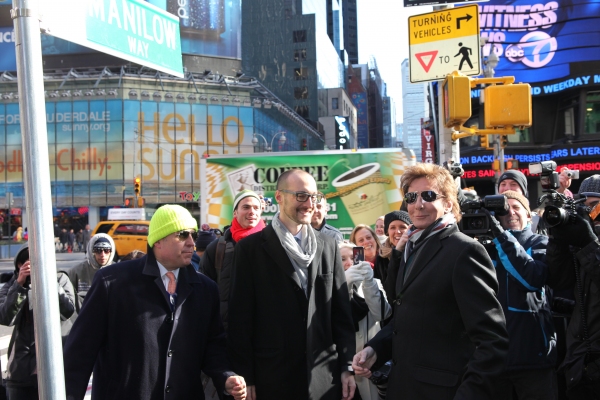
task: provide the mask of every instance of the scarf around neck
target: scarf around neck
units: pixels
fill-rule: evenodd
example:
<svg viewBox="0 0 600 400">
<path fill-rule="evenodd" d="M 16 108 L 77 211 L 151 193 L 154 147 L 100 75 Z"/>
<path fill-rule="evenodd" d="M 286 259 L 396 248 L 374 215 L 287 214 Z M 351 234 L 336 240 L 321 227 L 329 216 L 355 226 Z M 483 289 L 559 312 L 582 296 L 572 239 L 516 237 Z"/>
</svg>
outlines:
<svg viewBox="0 0 600 400">
<path fill-rule="evenodd" d="M 314 257 L 317 249 L 317 245 L 316 236 L 312 227 L 307 224 L 301 226 L 302 236 L 301 245 L 298 244 L 291 233 L 283 223 L 279 220 L 279 211 L 274 216 L 271 224 L 290 260 L 299 277 L 303 290 L 307 295 L 308 268 Z"/>
<path fill-rule="evenodd" d="M 456 223 L 456 219 L 453 213 L 448 213 L 437 220 L 425 229 L 418 229 L 413 226 L 408 233 L 409 239 L 405 247 L 404 258 L 405 262 L 407 261 L 411 254 L 415 250 L 430 237 L 440 232 L 449 226 Z"/>
<path fill-rule="evenodd" d="M 233 240 L 237 243 L 242 239 L 254 233 L 261 231 L 265 228 L 265 224 L 263 220 L 259 218 L 259 223 L 255 227 L 251 228 L 243 228 L 235 218 L 234 218 L 231 225 L 230 229 L 232 236 Z"/>
</svg>

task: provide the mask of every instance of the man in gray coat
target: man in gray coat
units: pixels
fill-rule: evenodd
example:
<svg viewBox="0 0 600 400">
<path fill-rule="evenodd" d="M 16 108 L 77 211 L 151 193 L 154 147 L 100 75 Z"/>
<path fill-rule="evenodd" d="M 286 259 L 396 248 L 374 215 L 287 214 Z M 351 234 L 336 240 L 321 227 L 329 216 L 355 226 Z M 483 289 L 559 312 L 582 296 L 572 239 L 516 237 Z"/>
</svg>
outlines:
<svg viewBox="0 0 600 400">
<path fill-rule="evenodd" d="M 328 210 L 327 209 L 328 204 L 324 196 L 323 196 L 320 202 L 315 205 L 314 209 L 314 213 L 311 220 L 311 225 L 313 229 L 320 232 L 325 235 L 333 237 L 337 242 L 337 243 L 341 243 L 343 240 L 343 236 L 341 232 L 336 228 L 326 223 L 326 218 Z"/>
</svg>

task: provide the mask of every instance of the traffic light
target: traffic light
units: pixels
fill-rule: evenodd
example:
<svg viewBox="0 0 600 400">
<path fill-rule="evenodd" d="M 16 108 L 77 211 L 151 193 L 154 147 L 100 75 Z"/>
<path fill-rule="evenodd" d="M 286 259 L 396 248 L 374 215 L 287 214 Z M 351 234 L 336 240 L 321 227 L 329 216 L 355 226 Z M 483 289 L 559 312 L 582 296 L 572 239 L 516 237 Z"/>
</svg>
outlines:
<svg viewBox="0 0 600 400">
<path fill-rule="evenodd" d="M 447 76 L 443 83 L 442 87 L 443 91 L 444 123 L 446 127 L 451 127 L 464 124 L 471 116 L 471 82 L 469 77 L 465 76 L 452 74 Z"/>
<path fill-rule="evenodd" d="M 487 135 L 481 135 L 480 138 L 480 146 L 486 149 L 489 149 L 490 145 L 489 144 L 489 136 Z"/>
<path fill-rule="evenodd" d="M 142 197 L 138 197 L 137 200 L 137 207 L 139 208 L 143 208 L 145 205 L 145 199 Z"/>
<path fill-rule="evenodd" d="M 511 169 L 515 170 L 518 169 L 519 165 L 519 164 L 518 160 L 513 159 L 509 159 L 507 160 L 506 161 L 506 168 L 507 170 Z"/>
<path fill-rule="evenodd" d="M 505 148 L 508 143 L 508 136 L 506 135 L 500 135 L 500 144 L 501 148 Z"/>
<path fill-rule="evenodd" d="M 500 164 L 499 160 L 495 159 L 492 163 L 492 170 L 496 171 L 500 171 Z"/>
<path fill-rule="evenodd" d="M 518 126 L 523 127 L 532 125 L 532 107 L 531 88 L 529 84 L 511 84 L 507 85 L 494 85 L 485 87 L 484 92 L 484 114 L 485 126 L 487 129 L 510 126 Z"/>
<path fill-rule="evenodd" d="M 130 198 L 125 198 L 124 203 L 124 207 L 129 208 L 133 208 L 134 206 L 134 198 L 128 197 Z"/>
<path fill-rule="evenodd" d="M 141 178 L 137 177 L 134 180 L 134 193 L 136 197 L 140 196 L 141 192 Z"/>
</svg>

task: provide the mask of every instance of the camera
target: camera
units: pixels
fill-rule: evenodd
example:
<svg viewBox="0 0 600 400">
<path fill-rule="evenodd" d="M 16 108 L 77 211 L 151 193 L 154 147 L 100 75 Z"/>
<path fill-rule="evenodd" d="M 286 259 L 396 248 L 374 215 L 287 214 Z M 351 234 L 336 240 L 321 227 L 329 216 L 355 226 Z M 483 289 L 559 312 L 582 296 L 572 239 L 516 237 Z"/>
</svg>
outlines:
<svg viewBox="0 0 600 400">
<path fill-rule="evenodd" d="M 536 163 L 531 163 L 528 171 L 532 174 L 540 174 L 540 182 L 543 189 L 547 193 L 540 197 L 537 204 L 541 205 L 547 201 L 544 212 L 543 217 L 544 222 L 550 227 L 554 227 L 564 225 L 574 221 L 578 204 L 584 202 L 585 198 L 575 200 L 556 191 L 560 186 L 559 175 L 556 171 L 557 165 L 553 160 Z M 566 169 L 560 173 L 565 174 L 573 179 L 579 179 L 579 171 Z"/>
<path fill-rule="evenodd" d="M 382 367 L 375 371 L 373 371 L 371 376 L 369 379 L 373 384 L 378 385 L 382 385 L 387 384 L 389 377 L 391 371 L 392 365 L 391 359 L 390 361 L 386 362 Z"/>
<path fill-rule="evenodd" d="M 484 208 L 491 212 L 494 212 L 496 216 L 502 216 L 508 214 L 509 206 L 506 197 L 503 195 L 489 195 L 480 200 L 474 200 L 466 201 L 461 204 L 461 210 L 463 213 L 459 226 L 460 230 L 466 235 L 474 237 L 480 235 L 489 233 L 490 229 L 489 222 L 487 215 L 479 211 L 480 209 Z"/>
</svg>

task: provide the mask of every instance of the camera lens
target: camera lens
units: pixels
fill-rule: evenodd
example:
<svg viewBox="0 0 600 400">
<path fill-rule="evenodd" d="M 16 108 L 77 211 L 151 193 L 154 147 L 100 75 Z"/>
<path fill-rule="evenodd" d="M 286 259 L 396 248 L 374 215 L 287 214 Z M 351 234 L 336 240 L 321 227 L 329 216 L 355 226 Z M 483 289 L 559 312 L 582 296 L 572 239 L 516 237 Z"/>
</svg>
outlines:
<svg viewBox="0 0 600 400">
<path fill-rule="evenodd" d="M 543 216 L 543 218 L 549 227 L 553 227 L 568 223 L 569 219 L 569 213 L 565 210 L 556 206 L 548 205 L 545 209 Z"/>
<path fill-rule="evenodd" d="M 484 227 L 484 223 L 483 218 L 471 218 L 473 219 L 469 219 L 469 229 L 477 229 L 475 230 L 483 229 Z"/>
</svg>

